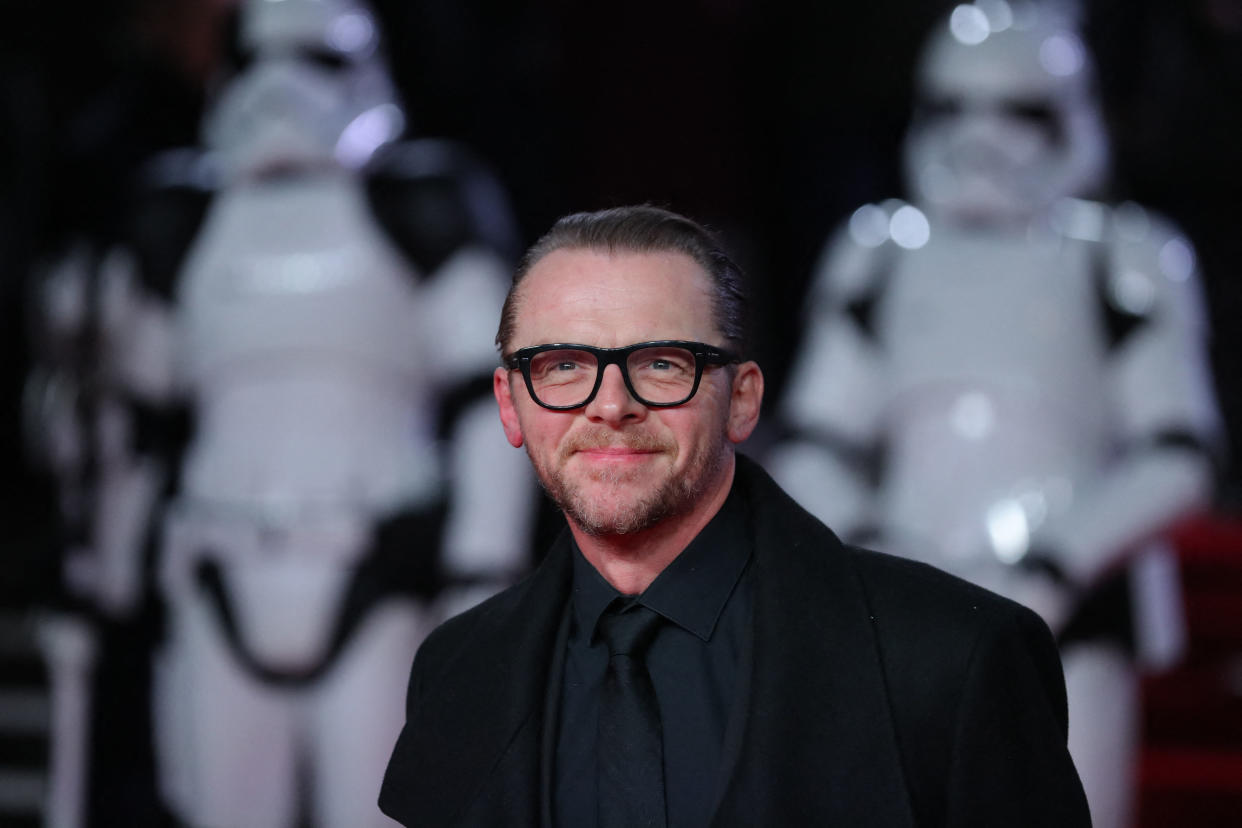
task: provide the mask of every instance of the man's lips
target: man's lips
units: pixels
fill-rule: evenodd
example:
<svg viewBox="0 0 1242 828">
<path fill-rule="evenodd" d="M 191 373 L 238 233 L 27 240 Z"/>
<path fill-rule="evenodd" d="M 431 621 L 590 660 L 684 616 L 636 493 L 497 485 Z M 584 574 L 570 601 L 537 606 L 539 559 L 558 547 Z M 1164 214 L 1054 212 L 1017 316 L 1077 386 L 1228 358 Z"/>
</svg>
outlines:
<svg viewBox="0 0 1242 828">
<path fill-rule="evenodd" d="M 579 454 L 581 462 L 602 466 L 615 466 L 636 465 L 660 455 L 669 454 L 676 446 L 656 435 L 637 432 L 621 435 L 598 432 L 577 435 L 562 447 L 561 456 L 564 462 Z"/>
<path fill-rule="evenodd" d="M 624 447 L 604 447 L 602 448 L 586 448 L 578 449 L 575 453 L 585 455 L 590 459 L 604 461 L 614 461 L 637 460 L 659 453 L 657 449 L 644 449 Z"/>
<path fill-rule="evenodd" d="M 660 455 L 667 453 L 669 447 L 657 438 L 633 435 L 624 442 L 612 442 L 605 439 L 592 439 L 588 437 L 571 443 L 568 447 L 567 456 L 579 455 L 581 461 L 594 465 L 613 466 L 636 465 Z"/>
</svg>

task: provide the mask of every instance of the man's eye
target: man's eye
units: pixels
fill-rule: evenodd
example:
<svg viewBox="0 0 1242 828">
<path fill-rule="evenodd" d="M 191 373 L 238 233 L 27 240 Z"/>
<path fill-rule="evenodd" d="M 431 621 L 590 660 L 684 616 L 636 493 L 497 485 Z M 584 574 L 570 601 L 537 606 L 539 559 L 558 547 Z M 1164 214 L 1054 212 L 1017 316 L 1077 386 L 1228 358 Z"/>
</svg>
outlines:
<svg viewBox="0 0 1242 828">
<path fill-rule="evenodd" d="M 640 354 L 630 361 L 630 370 L 637 373 L 665 374 L 693 372 L 694 362 L 692 355 L 676 352 L 669 352 L 666 348 L 664 353 Z"/>
<path fill-rule="evenodd" d="M 587 355 L 557 353 L 534 359 L 530 364 L 530 371 L 533 378 L 555 382 L 575 381 L 579 378 L 588 375 L 593 367 L 593 363 Z"/>
</svg>

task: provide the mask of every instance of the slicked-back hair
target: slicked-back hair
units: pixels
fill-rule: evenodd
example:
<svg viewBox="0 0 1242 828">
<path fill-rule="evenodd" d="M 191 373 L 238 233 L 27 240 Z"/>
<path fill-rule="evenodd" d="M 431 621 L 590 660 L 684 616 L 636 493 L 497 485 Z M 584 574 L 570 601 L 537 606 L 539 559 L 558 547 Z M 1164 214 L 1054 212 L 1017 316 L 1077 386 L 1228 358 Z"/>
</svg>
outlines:
<svg viewBox="0 0 1242 828">
<path fill-rule="evenodd" d="M 702 267 L 711 280 L 714 323 L 727 342 L 721 344 L 746 358 L 749 346 L 749 301 L 745 290 L 743 274 L 714 235 L 694 220 L 665 209 L 648 205 L 636 205 L 572 214 L 562 218 L 526 252 L 516 268 L 502 311 L 496 342 L 503 356 L 508 356 L 520 303 L 519 288 L 522 281 L 540 260 L 556 250 L 590 250 L 608 253 L 681 253 L 687 255 Z"/>
</svg>

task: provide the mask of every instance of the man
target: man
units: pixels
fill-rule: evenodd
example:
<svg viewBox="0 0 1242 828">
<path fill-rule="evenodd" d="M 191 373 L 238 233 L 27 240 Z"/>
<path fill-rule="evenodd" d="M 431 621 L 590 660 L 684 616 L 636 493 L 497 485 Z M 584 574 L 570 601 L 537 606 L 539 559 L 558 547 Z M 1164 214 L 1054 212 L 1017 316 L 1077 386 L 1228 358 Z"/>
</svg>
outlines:
<svg viewBox="0 0 1242 828">
<path fill-rule="evenodd" d="M 1064 684 L 1049 631 L 1029 610 L 926 566 L 845 546 L 734 449 L 757 425 L 764 379 L 756 363 L 743 360 L 745 304 L 738 270 L 707 232 L 684 217 L 647 206 L 567 216 L 530 250 L 514 278 L 497 338 L 505 364 L 493 376 L 503 429 L 514 447 L 524 445 L 544 486 L 561 507 L 570 525 L 531 578 L 438 628 L 420 649 L 411 674 L 406 722 L 384 779 L 380 807 L 400 821 L 417 826 L 936 826 L 1089 825 L 1081 787 L 1065 747 Z M 655 617 L 654 631 L 631 648 L 611 643 L 611 630 L 626 618 Z"/>
</svg>

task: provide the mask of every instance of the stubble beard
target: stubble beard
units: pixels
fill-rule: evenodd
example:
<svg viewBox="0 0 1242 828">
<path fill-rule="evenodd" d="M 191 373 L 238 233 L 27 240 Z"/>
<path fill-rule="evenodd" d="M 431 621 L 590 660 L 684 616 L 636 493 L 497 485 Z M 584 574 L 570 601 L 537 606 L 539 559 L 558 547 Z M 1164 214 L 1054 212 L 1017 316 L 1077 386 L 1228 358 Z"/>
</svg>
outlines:
<svg viewBox="0 0 1242 828">
<path fill-rule="evenodd" d="M 622 446 L 641 451 L 652 451 L 675 457 L 676 446 L 645 434 L 627 435 L 621 439 L 605 434 L 579 437 L 557 451 L 554 464 L 547 463 L 528 452 L 543 487 L 571 521 L 587 534 L 592 536 L 625 535 L 644 531 L 669 518 L 691 511 L 720 473 L 726 458 L 726 442 L 723 436 L 698 450 L 690 457 L 684 474 L 671 474 L 658 485 L 635 493 L 626 489 L 636 486 L 642 470 L 605 468 L 592 469 L 585 481 L 572 479 L 564 470 L 573 454 L 584 449 Z"/>
</svg>

